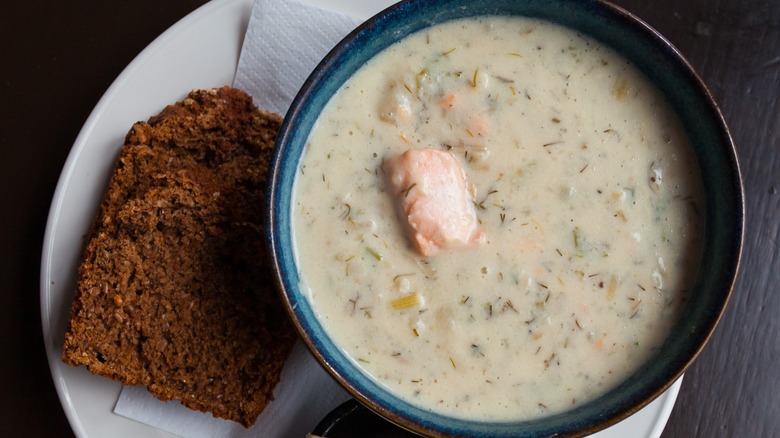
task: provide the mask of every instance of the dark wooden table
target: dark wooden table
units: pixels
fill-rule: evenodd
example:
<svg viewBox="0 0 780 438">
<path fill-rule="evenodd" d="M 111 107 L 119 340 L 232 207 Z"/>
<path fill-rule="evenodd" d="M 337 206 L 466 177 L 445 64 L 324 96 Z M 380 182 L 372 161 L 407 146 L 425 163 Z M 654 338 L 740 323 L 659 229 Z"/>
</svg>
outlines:
<svg viewBox="0 0 780 438">
<path fill-rule="evenodd" d="M 0 436 L 73 436 L 56 394 L 45 357 L 39 306 L 40 255 L 48 210 L 61 169 L 80 128 L 103 93 L 125 66 L 161 32 L 204 2 L 200 0 L 138 0 L 131 2 L 110 2 L 91 0 L 48 2 L 34 1 L 6 2 L 0 9 L 0 206 L 0 304 Z M 721 107 L 738 148 L 744 179 L 747 208 L 746 238 L 741 272 L 731 302 L 715 335 L 687 374 L 664 437 L 780 437 L 780 294 L 777 289 L 780 278 L 780 51 L 780 3 L 776 0 L 617 0 L 619 4 L 644 19 L 674 43 L 700 73 Z"/>
</svg>

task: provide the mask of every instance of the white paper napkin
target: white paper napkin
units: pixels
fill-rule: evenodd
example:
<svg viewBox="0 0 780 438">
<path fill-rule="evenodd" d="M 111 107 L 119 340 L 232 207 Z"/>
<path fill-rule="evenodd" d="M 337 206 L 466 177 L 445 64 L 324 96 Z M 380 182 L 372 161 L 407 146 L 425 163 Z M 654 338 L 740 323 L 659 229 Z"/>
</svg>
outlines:
<svg viewBox="0 0 780 438">
<path fill-rule="evenodd" d="M 345 15 L 289 0 L 256 0 L 253 8 L 252 15 L 245 38 L 233 86 L 249 92 L 258 107 L 284 114 L 301 86 L 317 64 L 337 42 L 358 25 L 361 20 Z"/>
<path fill-rule="evenodd" d="M 360 23 L 359 19 L 290 0 L 255 0 L 233 85 L 250 93 L 258 107 L 284 114 L 298 90 L 315 66 L 339 40 Z M 234 422 L 215 418 L 210 414 L 202 413 L 185 408 L 178 401 L 162 402 L 151 396 L 144 387 L 124 387 L 114 409 L 115 413 L 185 438 L 305 437 L 328 412 L 350 397 L 322 368 L 299 340 L 282 372 L 281 380 L 274 390 L 275 398 L 262 413 L 253 427 L 248 429 Z"/>
</svg>

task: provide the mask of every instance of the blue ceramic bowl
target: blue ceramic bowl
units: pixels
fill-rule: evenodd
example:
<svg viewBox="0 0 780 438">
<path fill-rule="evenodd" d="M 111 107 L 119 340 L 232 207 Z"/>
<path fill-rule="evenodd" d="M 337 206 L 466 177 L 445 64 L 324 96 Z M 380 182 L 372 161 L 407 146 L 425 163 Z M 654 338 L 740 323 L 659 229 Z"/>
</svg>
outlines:
<svg viewBox="0 0 780 438">
<path fill-rule="evenodd" d="M 269 182 L 267 229 L 276 278 L 289 314 L 303 339 L 320 363 L 358 400 L 393 423 L 422 434 L 492 437 L 515 436 L 583 435 L 595 432 L 623 419 L 645 406 L 670 386 L 696 358 L 717 325 L 731 293 L 740 261 L 744 221 L 743 191 L 735 149 L 726 125 L 711 95 L 690 65 L 672 45 L 649 26 L 627 12 L 606 2 L 590 0 L 411 0 L 397 4 L 367 21 L 338 44 L 312 73 L 290 107 L 278 137 Z M 429 26 L 449 20 L 478 15 L 523 15 L 547 20 L 575 29 L 608 45 L 636 64 L 664 94 L 678 114 L 689 136 L 698 161 L 705 188 L 706 222 L 704 257 L 688 307 L 658 354 L 624 383 L 597 399 L 566 412 L 529 421 L 502 423 L 466 421 L 429 412 L 402 401 L 357 369 L 329 339 L 299 288 L 300 280 L 294 256 L 291 226 L 291 198 L 297 168 L 309 133 L 324 106 L 344 82 L 371 57 L 403 37 Z"/>
</svg>

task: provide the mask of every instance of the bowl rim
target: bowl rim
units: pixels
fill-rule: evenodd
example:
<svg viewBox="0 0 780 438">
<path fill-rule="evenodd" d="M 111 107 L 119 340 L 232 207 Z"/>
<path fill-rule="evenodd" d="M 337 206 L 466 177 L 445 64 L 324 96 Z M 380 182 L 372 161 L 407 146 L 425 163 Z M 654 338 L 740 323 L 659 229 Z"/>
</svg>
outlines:
<svg viewBox="0 0 780 438">
<path fill-rule="evenodd" d="M 278 216 L 290 213 L 282 210 L 291 208 L 289 196 L 285 198 L 279 192 L 284 172 L 289 172 L 289 159 L 296 158 L 295 169 L 301 154 L 290 157 L 288 143 L 300 133 L 299 125 L 306 112 L 306 104 L 320 91 L 319 84 L 326 79 L 330 68 L 339 64 L 355 44 L 359 44 L 379 32 L 386 21 L 406 17 L 415 9 L 450 3 L 481 3 L 467 0 L 404 0 L 383 10 L 353 30 L 328 53 L 312 72 L 293 100 L 278 135 L 269 172 L 266 200 L 266 229 L 268 248 L 272 261 L 273 276 L 286 310 L 301 338 L 320 364 L 354 397 L 377 414 L 406 429 L 419 433 L 444 435 L 463 430 L 450 427 L 442 428 L 419 419 L 411 420 L 396 408 L 375 402 L 364 386 L 351 380 L 360 372 L 353 364 L 347 366 L 355 369 L 347 370 L 320 339 L 316 338 L 300 315 L 299 303 L 302 295 L 285 274 L 284 253 L 287 249 L 279 242 L 285 240 L 285 221 Z M 710 340 L 724 313 L 731 298 L 741 262 L 744 236 L 745 204 L 742 177 L 735 146 L 724 117 L 710 91 L 690 63 L 672 43 L 648 24 L 623 8 L 603 0 L 557 0 L 559 4 L 575 4 L 576 8 L 594 9 L 632 32 L 637 40 L 649 44 L 676 67 L 675 79 L 683 80 L 704 106 L 703 110 L 717 129 L 718 146 L 726 161 L 722 166 L 728 170 L 729 200 L 735 207 L 726 221 L 733 226 L 730 238 L 722 244 L 732 252 L 723 266 L 722 278 L 727 282 L 721 286 L 717 308 L 705 316 L 704 325 L 700 327 L 692 346 L 683 357 L 667 367 L 661 383 L 633 399 L 629 405 L 577 424 L 563 431 L 546 431 L 561 436 L 591 434 L 617 423 L 643 408 L 670 387 L 692 364 Z M 468 432 L 481 436 L 488 436 L 488 423 L 480 423 L 485 427 L 469 428 Z M 522 422 L 509 423 L 517 426 L 557 417 L 553 416 Z M 596 35 L 583 31 L 587 36 L 615 49 Z M 617 49 L 622 56 L 636 61 Z M 464 421 L 470 424 L 480 422 Z M 513 433 L 500 433 L 507 436 Z"/>
</svg>

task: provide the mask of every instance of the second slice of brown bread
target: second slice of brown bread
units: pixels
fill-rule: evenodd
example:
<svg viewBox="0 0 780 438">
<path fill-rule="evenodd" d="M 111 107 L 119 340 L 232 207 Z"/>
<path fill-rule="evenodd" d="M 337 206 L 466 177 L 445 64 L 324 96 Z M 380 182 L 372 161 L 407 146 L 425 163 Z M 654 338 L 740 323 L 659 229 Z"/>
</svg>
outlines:
<svg viewBox="0 0 780 438">
<path fill-rule="evenodd" d="M 105 197 L 89 235 L 62 355 L 64 363 L 86 366 L 91 372 L 112 378 L 129 385 L 144 385 L 160 400 L 180 400 L 184 405 L 250 426 L 272 398 L 272 392 L 297 336 L 274 290 L 264 242 L 263 215 L 265 181 L 273 144 L 282 119 L 279 115 L 257 110 L 246 93 L 227 87 L 219 89 L 194 91 L 183 101 L 167 107 L 147 123 L 137 122 L 127 135 Z"/>
</svg>

